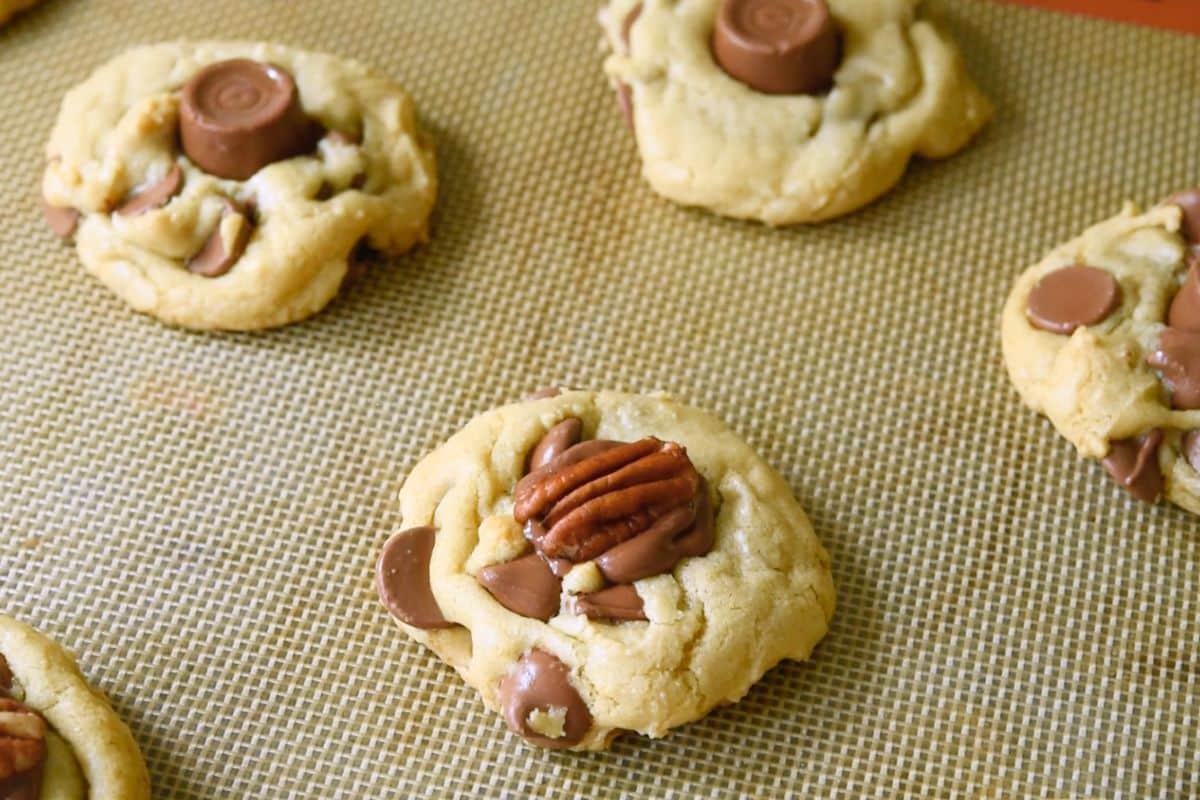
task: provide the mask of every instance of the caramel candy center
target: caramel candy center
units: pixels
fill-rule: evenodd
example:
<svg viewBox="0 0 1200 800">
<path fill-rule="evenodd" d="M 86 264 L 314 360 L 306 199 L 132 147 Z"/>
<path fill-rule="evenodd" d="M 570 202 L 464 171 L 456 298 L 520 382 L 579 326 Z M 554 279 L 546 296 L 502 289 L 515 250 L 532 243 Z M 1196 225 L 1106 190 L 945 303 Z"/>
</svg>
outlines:
<svg viewBox="0 0 1200 800">
<path fill-rule="evenodd" d="M 207 172 L 222 178 L 245 180 L 268 164 L 311 151 L 319 138 L 320 128 L 308 118 L 301 107 L 294 79 L 281 67 L 245 59 L 233 59 L 212 64 L 195 75 L 183 88 L 180 127 L 182 146 L 189 158 Z"/>
<path fill-rule="evenodd" d="M 830 86 L 840 58 L 840 46 L 838 34 L 824 0 L 724 0 L 718 13 L 712 44 L 716 60 L 725 72 L 758 91 L 770 94 L 812 94 L 826 91 Z"/>
</svg>

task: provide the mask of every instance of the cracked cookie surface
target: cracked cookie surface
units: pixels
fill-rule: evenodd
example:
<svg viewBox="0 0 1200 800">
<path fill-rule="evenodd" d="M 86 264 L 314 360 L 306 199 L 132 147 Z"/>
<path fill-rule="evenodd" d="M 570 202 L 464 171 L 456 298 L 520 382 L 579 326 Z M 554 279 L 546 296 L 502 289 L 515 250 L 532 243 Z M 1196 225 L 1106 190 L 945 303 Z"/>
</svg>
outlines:
<svg viewBox="0 0 1200 800">
<path fill-rule="evenodd" d="M 570 391 L 501 407 L 482 414 L 416 465 L 399 495 L 405 531 L 389 539 L 377 568 L 381 595 L 404 631 L 439 654 L 528 740 L 544 746 L 602 750 L 623 729 L 657 737 L 745 694 L 752 684 L 783 658 L 805 660 L 825 633 L 835 605 L 828 556 L 784 480 L 718 419 L 665 397 L 603 392 Z"/>
<path fill-rule="evenodd" d="M 1151 503 L 1162 497 L 1200 515 L 1200 381 L 1200 193 L 1194 190 L 1143 213 L 1130 203 L 1117 216 L 1091 227 L 1019 276 L 1002 313 L 1002 345 L 1007 372 L 1025 404 L 1047 417 L 1085 458 L 1096 459 L 1121 487 L 1137 498 Z"/>
<path fill-rule="evenodd" d="M 0 791 L 0 795 L 47 800 L 142 800 L 150 797 L 149 778 L 139 750 L 125 724 L 118 718 L 102 695 L 89 686 L 69 653 L 43 634 L 9 616 L 0 613 Z"/>
<path fill-rule="evenodd" d="M 181 42 L 138 47 L 114 58 L 66 95 L 46 150 L 48 162 L 42 184 L 43 206 L 52 227 L 61 235 L 74 235 L 83 265 L 135 309 L 188 328 L 249 330 L 288 324 L 316 313 L 339 291 L 358 246 L 395 256 L 426 239 L 427 221 L 437 193 L 432 142 L 419 130 L 412 101 L 396 82 L 356 61 L 263 42 Z M 221 131 L 193 112 L 200 102 L 264 114 L 256 140 L 230 126 Z M 269 115 L 278 109 L 249 107 L 255 92 L 290 94 L 294 101 L 287 114 Z M 223 63 L 241 65 L 242 73 L 219 75 L 193 91 L 194 84 Z M 247 63 L 267 66 L 274 81 L 247 81 Z M 312 124 L 280 147 L 269 148 L 298 124 Z M 230 168 L 222 154 L 245 157 L 244 169 Z"/>
<path fill-rule="evenodd" d="M 779 225 L 826 220 L 856 210 L 886 192 L 900 180 L 912 155 L 943 159 L 962 149 L 991 116 L 992 106 L 969 79 L 958 50 L 946 36 L 918 16 L 915 0 L 829 0 L 827 12 L 840 43 L 832 73 L 824 80 L 833 88 L 809 93 L 779 93 L 779 85 L 759 90 L 726 72 L 713 41 L 719 18 L 731 8 L 762 20 L 788 21 L 818 3 L 781 0 L 611 0 L 600 15 L 610 53 L 603 65 L 636 136 L 644 176 L 657 193 L 682 204 L 704 207 L 721 214 Z M 794 63 L 775 65 L 777 75 L 795 74 Z M 751 63 L 747 79 L 773 66 Z M 801 79 L 792 91 L 805 89 Z"/>
</svg>

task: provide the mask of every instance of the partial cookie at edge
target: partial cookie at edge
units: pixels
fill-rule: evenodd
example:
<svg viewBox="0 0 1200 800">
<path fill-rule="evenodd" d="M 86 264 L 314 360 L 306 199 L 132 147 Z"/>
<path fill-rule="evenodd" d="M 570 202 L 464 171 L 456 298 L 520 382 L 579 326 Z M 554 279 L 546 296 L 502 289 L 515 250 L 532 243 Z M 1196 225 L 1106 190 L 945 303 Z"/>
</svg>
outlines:
<svg viewBox="0 0 1200 800">
<path fill-rule="evenodd" d="M 350 255 L 362 243 L 384 254 L 397 255 L 426 239 L 426 228 L 437 190 L 432 143 L 418 127 L 412 101 L 397 83 L 354 60 L 260 42 L 183 42 L 138 47 L 112 59 L 66 95 L 47 148 L 48 163 L 42 186 L 45 202 L 54 209 L 76 209 L 82 214 L 75 234 L 78 252 L 86 268 L 137 310 L 175 324 L 198 329 L 256 329 L 288 324 L 316 313 L 336 295 L 347 274 Z M 269 163 L 244 180 L 222 178 L 203 171 L 176 146 L 181 109 L 180 90 L 202 67 L 237 57 L 277 65 L 293 77 L 304 113 L 329 134 L 315 143 L 313 152 Z M 134 216 L 117 211 L 178 168 L 183 172 L 183 187 L 163 203 Z M 187 269 L 205 245 L 233 253 L 233 264 L 216 257 L 219 269 Z"/>
<path fill-rule="evenodd" d="M 604 69 L 615 88 L 623 92 L 643 165 L 643 174 L 657 193 L 679 203 L 704 207 L 723 215 L 780 225 L 827 220 L 853 211 L 882 195 L 900 180 L 912 155 L 941 159 L 961 150 L 989 119 L 993 108 L 967 75 L 959 50 L 928 22 L 917 18 L 915 1 L 880 4 L 870 0 L 834 0 L 829 5 L 843 45 L 831 92 L 807 95 L 775 95 L 758 92 L 720 69 L 710 43 L 722 0 L 676 3 L 665 0 L 611 0 L 600 14 L 610 52 Z"/>
</svg>

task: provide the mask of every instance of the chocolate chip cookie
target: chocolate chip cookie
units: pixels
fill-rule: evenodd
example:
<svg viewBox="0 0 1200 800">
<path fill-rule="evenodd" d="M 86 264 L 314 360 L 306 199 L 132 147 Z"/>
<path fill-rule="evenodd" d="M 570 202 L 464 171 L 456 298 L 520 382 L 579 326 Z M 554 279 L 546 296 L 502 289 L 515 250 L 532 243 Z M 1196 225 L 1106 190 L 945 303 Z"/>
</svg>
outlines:
<svg viewBox="0 0 1200 800">
<path fill-rule="evenodd" d="M 1053 252 L 1019 277 L 1003 311 L 1002 342 L 1007 371 L 1025 403 L 1045 415 L 1084 457 L 1097 459 L 1120 487 L 1139 500 L 1152 503 L 1164 497 L 1194 513 L 1200 513 L 1200 188 L 1178 194 L 1144 214 L 1130 203 L 1119 215 L 1095 226 Z"/>
<path fill-rule="evenodd" d="M 9 616 L 0 613 L 0 797 L 21 800 L 52 798 L 59 800 L 144 800 L 150 796 L 148 775 L 142 757 L 127 727 L 114 713 L 103 696 L 89 687 L 69 654 L 46 636 Z"/>
<path fill-rule="evenodd" d="M 377 561 L 376 583 L 381 598 L 405 632 L 442 656 L 529 743 L 552 748 L 603 749 L 623 730 L 659 736 L 723 703 L 739 700 L 763 673 L 784 658 L 806 659 L 826 632 L 835 605 L 828 556 L 785 482 L 727 427 L 710 415 L 660 396 L 571 391 L 507 405 L 481 415 L 414 467 L 400 494 L 404 529 L 386 542 Z"/>
<path fill-rule="evenodd" d="M 62 237 L 74 236 L 83 265 L 137 310 L 178 325 L 199 329 L 259 329 L 295 322 L 317 312 L 338 292 L 361 247 L 396 256 L 423 240 L 437 189 L 432 143 L 418 128 L 412 101 L 396 82 L 352 60 L 267 43 L 164 43 L 134 49 L 115 58 L 66 95 L 48 146 L 42 205 L 49 226 Z"/>
<path fill-rule="evenodd" d="M 600 15 L 610 51 L 604 66 L 640 150 L 643 174 L 656 192 L 679 203 L 704 207 L 720 214 L 780 225 L 825 220 L 856 210 L 889 190 L 902 176 L 911 155 L 945 158 L 962 149 L 991 116 L 991 105 L 970 80 L 957 49 L 947 37 L 917 15 L 917 0 L 622 0 L 611 0 Z"/>
</svg>

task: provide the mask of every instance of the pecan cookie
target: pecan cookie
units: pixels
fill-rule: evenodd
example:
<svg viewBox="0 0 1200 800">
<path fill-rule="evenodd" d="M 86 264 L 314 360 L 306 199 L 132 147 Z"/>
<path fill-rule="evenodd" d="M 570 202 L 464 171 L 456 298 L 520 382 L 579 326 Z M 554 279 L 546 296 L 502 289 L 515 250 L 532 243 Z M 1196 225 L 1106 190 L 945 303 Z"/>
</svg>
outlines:
<svg viewBox="0 0 1200 800">
<path fill-rule="evenodd" d="M 69 654 L 46 636 L 6 615 L 0 613 L 0 797 L 21 800 L 143 800 L 150 796 L 148 775 L 140 753 L 128 729 L 98 692 L 89 687 Z"/>
<path fill-rule="evenodd" d="M 742 695 L 780 659 L 806 659 L 825 633 L 835 605 L 827 555 L 785 482 L 724 424 L 709 415 L 663 397 L 574 391 L 528 400 L 484 413 L 417 465 L 400 491 L 404 528 L 384 545 L 376 567 L 376 588 L 404 631 L 442 656 L 528 742 L 554 748 L 603 749 L 625 729 L 656 737 Z"/>
<path fill-rule="evenodd" d="M 1178 194 L 1145 214 L 1130 204 L 1117 216 L 1093 227 L 1053 252 L 1019 277 L 1002 314 L 1002 346 L 1009 375 L 1025 403 L 1045 415 L 1084 457 L 1098 459 L 1117 484 L 1141 501 L 1155 502 L 1162 496 L 1194 513 L 1200 513 L 1200 193 L 1199 189 Z"/>
<path fill-rule="evenodd" d="M 635 134 L 645 177 L 656 192 L 676 202 L 703 207 L 724 215 L 780 225 L 825 220 L 854 211 L 886 192 L 900 180 L 911 155 L 944 158 L 962 149 L 992 114 L 992 107 L 967 76 L 962 59 L 950 40 L 916 15 L 915 0 L 759 0 L 611 0 L 600 15 L 611 54 L 604 64 L 621 108 Z"/>
<path fill-rule="evenodd" d="M 48 164 L 43 181 L 43 211 L 54 232 L 75 237 L 83 265 L 137 310 L 189 328 L 246 330 L 278 326 L 308 317 L 323 308 L 340 288 L 360 246 L 396 256 L 424 239 L 437 188 L 431 141 L 418 129 L 413 104 L 399 84 L 358 62 L 270 43 L 166 43 L 136 48 L 113 59 L 66 96 L 47 148 Z"/>
</svg>

